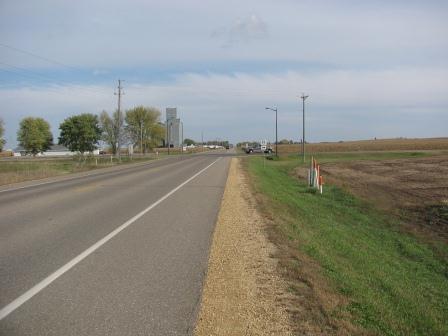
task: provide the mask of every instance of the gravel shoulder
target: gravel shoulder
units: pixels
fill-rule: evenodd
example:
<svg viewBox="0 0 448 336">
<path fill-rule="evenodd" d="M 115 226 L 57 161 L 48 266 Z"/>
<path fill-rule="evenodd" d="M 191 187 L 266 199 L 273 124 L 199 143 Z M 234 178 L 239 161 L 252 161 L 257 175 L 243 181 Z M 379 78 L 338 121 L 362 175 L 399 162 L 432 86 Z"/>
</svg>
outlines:
<svg viewBox="0 0 448 336">
<path fill-rule="evenodd" d="M 214 234 L 209 260 L 208 272 L 204 286 L 201 306 L 195 330 L 195 336 L 226 335 L 292 335 L 292 329 L 288 313 L 281 303 L 288 296 L 287 285 L 278 275 L 277 266 L 278 262 L 274 257 L 276 250 L 275 246 L 268 240 L 263 219 L 256 209 L 255 201 L 251 195 L 238 159 L 232 159 L 227 182 Z"/>
</svg>

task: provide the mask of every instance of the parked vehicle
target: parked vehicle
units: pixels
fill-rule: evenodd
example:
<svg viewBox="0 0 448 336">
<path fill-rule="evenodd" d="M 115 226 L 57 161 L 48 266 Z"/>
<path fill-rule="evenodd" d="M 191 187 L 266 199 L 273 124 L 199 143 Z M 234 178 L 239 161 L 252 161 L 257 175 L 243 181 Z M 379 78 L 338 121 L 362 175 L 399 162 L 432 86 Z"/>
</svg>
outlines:
<svg viewBox="0 0 448 336">
<path fill-rule="evenodd" d="M 272 148 L 265 146 L 258 146 L 254 147 L 247 147 L 244 149 L 247 155 L 248 154 L 257 153 L 272 154 L 273 152 Z"/>
</svg>

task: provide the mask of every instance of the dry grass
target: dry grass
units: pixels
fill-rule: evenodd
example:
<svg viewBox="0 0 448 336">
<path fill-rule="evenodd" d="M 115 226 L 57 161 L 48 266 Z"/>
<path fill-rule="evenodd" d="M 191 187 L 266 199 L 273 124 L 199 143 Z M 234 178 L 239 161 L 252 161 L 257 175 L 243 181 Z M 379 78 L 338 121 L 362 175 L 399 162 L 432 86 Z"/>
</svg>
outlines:
<svg viewBox="0 0 448 336">
<path fill-rule="evenodd" d="M 38 159 L 34 161 L 28 160 L 22 160 L 18 161 L 14 160 L 0 162 L 0 185 L 3 185 L 21 182 L 51 177 L 69 173 L 72 172 L 72 161 L 64 161 L 60 160 L 58 161 L 42 160 Z"/>
<path fill-rule="evenodd" d="M 132 159 L 128 157 L 122 157 L 120 162 L 114 157 L 111 162 L 110 156 L 101 156 L 103 157 L 90 158 L 85 161 L 79 161 L 74 158 L 51 158 L 33 157 L 16 159 L 14 158 L 0 160 L 0 185 L 4 185 L 52 177 L 73 173 L 81 172 L 123 164 L 136 163 L 156 158 L 154 156 L 134 157 Z"/>
<path fill-rule="evenodd" d="M 448 138 L 429 138 L 425 139 L 390 139 L 368 140 L 355 141 L 333 142 L 314 143 L 306 144 L 306 152 L 309 153 L 332 152 L 346 152 L 369 151 L 402 151 L 409 150 L 448 150 Z M 278 150 L 280 154 L 299 153 L 301 150 L 301 145 L 296 144 L 294 145 L 279 145 Z"/>
<path fill-rule="evenodd" d="M 11 157 L 13 156 L 13 152 L 9 151 L 3 151 L 1 152 L 0 153 L 0 157 Z"/>
</svg>

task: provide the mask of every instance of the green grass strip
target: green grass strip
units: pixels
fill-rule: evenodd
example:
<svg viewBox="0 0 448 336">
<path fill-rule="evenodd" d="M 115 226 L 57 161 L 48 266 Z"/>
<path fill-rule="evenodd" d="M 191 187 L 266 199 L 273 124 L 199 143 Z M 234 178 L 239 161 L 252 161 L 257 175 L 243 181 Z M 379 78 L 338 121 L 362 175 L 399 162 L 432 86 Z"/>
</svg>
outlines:
<svg viewBox="0 0 448 336">
<path fill-rule="evenodd" d="M 350 298 L 351 302 L 347 308 L 355 318 L 354 322 L 381 335 L 448 335 L 448 264 L 436 256 L 431 248 L 413 237 L 400 231 L 399 224 L 385 214 L 377 210 L 337 187 L 325 185 L 323 195 L 315 193 L 290 173 L 298 164 L 298 160 L 284 159 L 263 162 L 261 158 L 251 158 L 249 162 L 249 171 L 253 178 L 256 190 L 268 196 L 269 202 L 263 206 L 269 206 L 279 219 L 277 224 L 299 243 L 297 247 L 311 256 L 320 263 L 325 273 L 339 292 Z M 421 156 L 409 153 L 404 156 Z M 388 153 L 387 158 L 397 158 Z M 337 159 L 327 155 L 327 159 Z"/>
</svg>

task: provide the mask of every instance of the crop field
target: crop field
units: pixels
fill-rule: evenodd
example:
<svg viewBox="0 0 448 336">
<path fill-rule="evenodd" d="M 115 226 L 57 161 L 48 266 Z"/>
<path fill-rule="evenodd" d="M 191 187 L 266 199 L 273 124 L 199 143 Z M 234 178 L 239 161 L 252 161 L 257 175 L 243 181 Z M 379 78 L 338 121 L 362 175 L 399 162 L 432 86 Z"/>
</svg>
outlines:
<svg viewBox="0 0 448 336">
<path fill-rule="evenodd" d="M 448 138 L 428 138 L 426 139 L 386 139 L 370 140 L 335 142 L 311 143 L 306 145 L 306 153 L 337 152 L 373 151 L 402 151 L 409 150 L 413 151 L 430 150 L 448 150 Z M 280 145 L 278 150 L 280 154 L 299 153 L 301 150 L 301 145 L 296 144 L 294 145 Z"/>
<path fill-rule="evenodd" d="M 327 178 L 328 183 L 342 187 L 357 196 L 372 203 L 377 207 L 404 219 L 407 229 L 424 234 L 428 234 L 443 239 L 448 245 L 448 155 L 439 155 L 435 156 L 407 159 L 364 161 L 353 161 L 326 163 L 322 165 L 322 172 Z"/>
<path fill-rule="evenodd" d="M 332 335 L 448 335 L 448 203 L 448 154 L 439 145 L 419 151 L 409 146 L 405 151 L 364 152 L 328 153 L 317 154 L 324 178 L 324 193 L 320 195 L 306 185 L 306 167 L 294 156 L 281 156 L 279 160 L 270 161 L 260 157 L 248 160 L 246 165 L 260 208 L 270 221 L 270 235 L 279 248 L 278 256 L 282 271 L 290 283 L 291 291 L 297 294 L 297 308 L 302 307 L 296 318 L 298 331 Z"/>
</svg>

